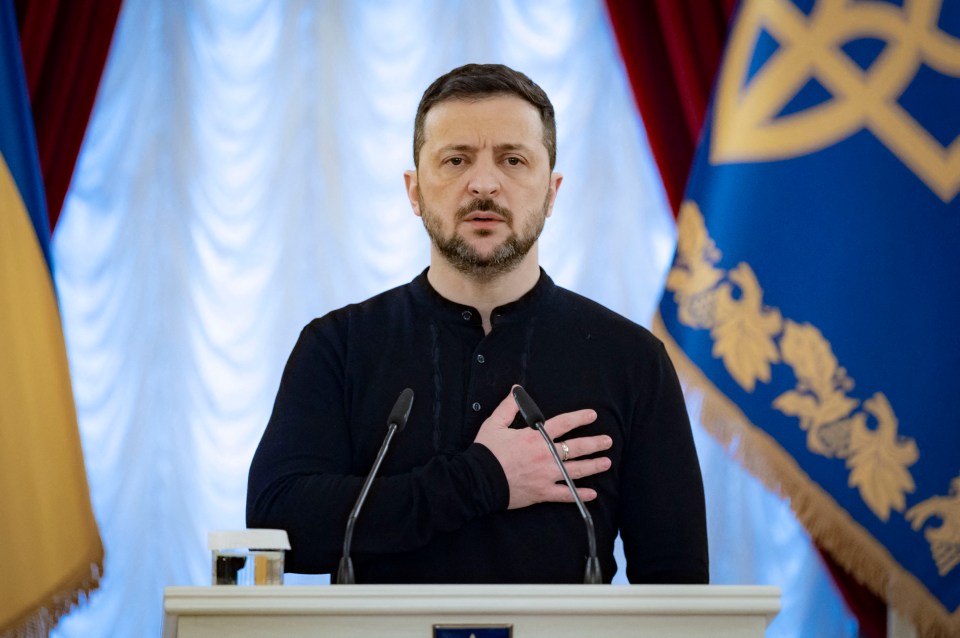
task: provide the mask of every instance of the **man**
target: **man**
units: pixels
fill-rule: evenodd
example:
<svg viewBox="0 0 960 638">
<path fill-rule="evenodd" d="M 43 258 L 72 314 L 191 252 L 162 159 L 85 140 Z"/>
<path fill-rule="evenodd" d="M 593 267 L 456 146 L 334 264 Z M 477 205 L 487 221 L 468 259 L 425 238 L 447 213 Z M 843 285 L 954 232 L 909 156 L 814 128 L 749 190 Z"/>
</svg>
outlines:
<svg viewBox="0 0 960 638">
<path fill-rule="evenodd" d="M 583 521 L 540 434 L 523 425 L 510 392 L 514 384 L 523 385 L 549 418 L 545 425 L 595 522 L 602 573 L 608 583 L 616 571 L 612 545 L 619 531 L 624 541 L 628 578 L 635 583 L 707 583 L 708 569 L 702 480 L 679 384 L 662 346 L 647 330 L 580 296 L 557 287 L 538 264 L 537 239 L 552 209 L 562 177 L 555 172 L 556 134 L 553 108 L 545 93 L 526 76 L 501 65 L 465 65 L 439 78 L 424 93 L 414 123 L 414 170 L 404 174 L 409 200 L 432 240 L 430 267 L 410 283 L 312 321 L 303 331 L 284 372 L 273 413 L 251 465 L 247 509 L 248 526 L 286 528 L 292 541 L 285 568 L 294 572 L 335 572 L 342 547 L 345 522 L 386 433 L 385 420 L 401 389 L 412 387 L 416 397 L 407 427 L 395 439 L 356 524 L 352 547 L 357 583 L 583 583 L 587 541 Z"/>
</svg>

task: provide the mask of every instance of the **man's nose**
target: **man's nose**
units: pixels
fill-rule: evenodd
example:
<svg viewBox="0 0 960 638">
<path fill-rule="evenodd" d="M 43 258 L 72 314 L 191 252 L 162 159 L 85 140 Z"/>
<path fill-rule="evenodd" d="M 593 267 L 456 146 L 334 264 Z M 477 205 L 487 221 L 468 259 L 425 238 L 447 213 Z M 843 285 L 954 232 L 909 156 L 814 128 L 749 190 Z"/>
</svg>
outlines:
<svg viewBox="0 0 960 638">
<path fill-rule="evenodd" d="M 468 188 L 472 196 L 479 198 L 491 198 L 499 193 L 501 185 L 500 180 L 500 176 L 493 163 L 489 161 L 479 161 L 473 166 L 469 177 Z"/>
</svg>

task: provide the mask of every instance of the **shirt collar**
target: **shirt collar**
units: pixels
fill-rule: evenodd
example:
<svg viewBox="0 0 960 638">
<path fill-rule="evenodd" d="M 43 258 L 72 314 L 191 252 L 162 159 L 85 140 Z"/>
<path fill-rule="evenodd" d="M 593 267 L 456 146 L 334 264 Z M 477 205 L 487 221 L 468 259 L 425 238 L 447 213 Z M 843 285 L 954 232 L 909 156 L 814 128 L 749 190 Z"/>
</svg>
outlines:
<svg viewBox="0 0 960 638">
<path fill-rule="evenodd" d="M 432 311 L 445 320 L 462 324 L 481 326 L 480 314 L 474 307 L 454 302 L 444 297 L 433 288 L 427 277 L 428 267 L 410 282 L 410 290 L 417 303 L 430 307 Z M 556 285 L 546 272 L 540 267 L 540 277 L 532 289 L 516 300 L 495 308 L 491 317 L 491 324 L 526 320 L 555 292 Z"/>
</svg>

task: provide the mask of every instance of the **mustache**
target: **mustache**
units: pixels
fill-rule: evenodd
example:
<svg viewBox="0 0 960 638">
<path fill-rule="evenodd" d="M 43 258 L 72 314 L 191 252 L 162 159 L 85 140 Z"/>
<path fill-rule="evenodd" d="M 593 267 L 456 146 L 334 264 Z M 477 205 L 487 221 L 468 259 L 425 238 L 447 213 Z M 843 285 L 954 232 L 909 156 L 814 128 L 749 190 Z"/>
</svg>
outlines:
<svg viewBox="0 0 960 638">
<path fill-rule="evenodd" d="M 492 212 L 502 217 L 508 223 L 512 223 L 513 219 L 513 213 L 508 209 L 501 206 L 492 200 L 484 198 L 476 198 L 467 204 L 459 208 L 456 213 L 456 220 L 460 221 L 473 212 L 477 211 L 486 212 Z"/>
</svg>

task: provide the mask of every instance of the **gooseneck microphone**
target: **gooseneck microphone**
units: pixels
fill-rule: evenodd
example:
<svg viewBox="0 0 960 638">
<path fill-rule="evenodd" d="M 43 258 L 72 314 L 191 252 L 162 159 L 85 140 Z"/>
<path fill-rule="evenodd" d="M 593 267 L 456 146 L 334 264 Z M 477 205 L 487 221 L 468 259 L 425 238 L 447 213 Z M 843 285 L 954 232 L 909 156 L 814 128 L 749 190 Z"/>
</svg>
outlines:
<svg viewBox="0 0 960 638">
<path fill-rule="evenodd" d="M 512 393 L 521 415 L 528 426 L 540 432 L 558 466 L 585 523 L 587 532 L 589 555 L 587 561 L 584 578 L 584 584 L 602 584 L 602 578 L 600 566 L 596 548 L 596 539 L 593 519 L 579 495 L 574 484 L 557 452 L 553 442 L 545 430 L 545 419 L 541 411 L 523 387 L 518 385 L 513 388 Z"/>
<path fill-rule="evenodd" d="M 337 584 L 355 584 L 355 578 L 353 566 L 350 556 L 350 549 L 354 527 L 359 513 L 394 435 L 403 429 L 409 417 L 414 399 L 414 392 L 408 388 L 401 392 L 392 409 L 387 424 L 388 428 L 386 436 L 377 455 L 371 470 L 363 485 L 359 496 L 347 520 L 342 556 L 339 565 L 337 576 Z"/>
</svg>

